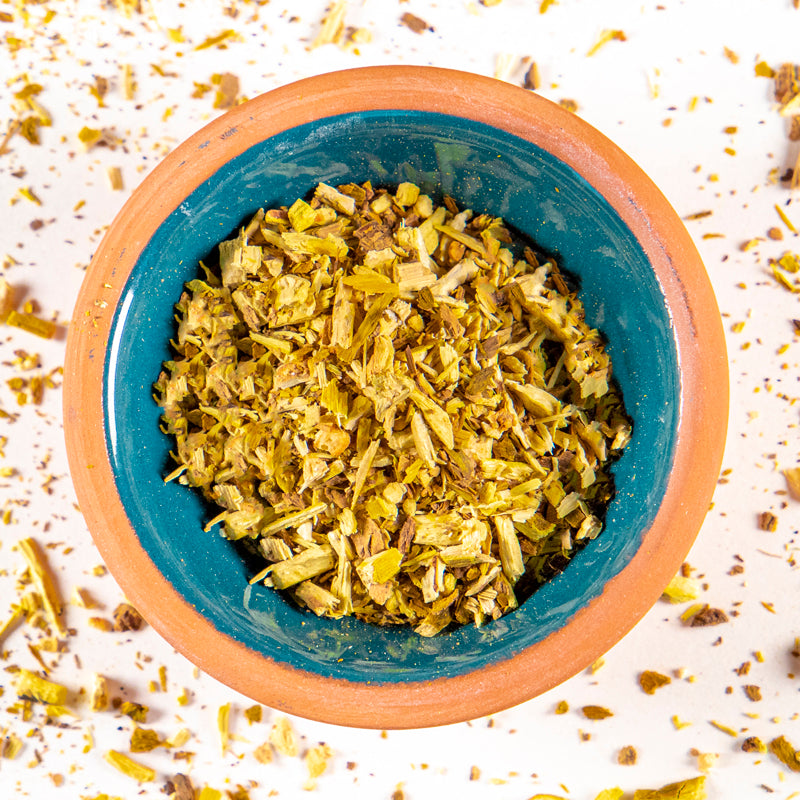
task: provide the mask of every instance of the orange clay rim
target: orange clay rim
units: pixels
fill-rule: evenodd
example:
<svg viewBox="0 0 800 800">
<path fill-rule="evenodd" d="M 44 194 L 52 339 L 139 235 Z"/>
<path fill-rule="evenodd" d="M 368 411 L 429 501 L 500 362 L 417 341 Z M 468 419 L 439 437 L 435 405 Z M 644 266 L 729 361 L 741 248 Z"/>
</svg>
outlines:
<svg viewBox="0 0 800 800">
<path fill-rule="evenodd" d="M 545 692 L 585 668 L 626 634 L 655 602 L 689 550 L 706 514 L 722 460 L 728 411 L 727 356 L 718 308 L 702 262 L 685 228 L 662 194 L 629 157 L 591 126 L 543 98 L 499 81 L 463 72 L 426 67 L 387 66 L 356 69 L 309 78 L 262 95 L 220 116 L 173 151 L 133 193 L 97 249 L 79 294 L 68 339 L 64 386 L 65 435 L 71 471 L 80 505 L 98 549 L 124 592 L 165 639 L 204 671 L 250 698 L 288 713 L 342 725 L 378 728 L 411 728 L 447 724 L 494 713 Z M 634 559 L 559 630 L 514 657 L 465 675 L 415 683 L 372 685 L 312 675 L 262 656 L 217 630 L 171 587 L 141 546 L 116 492 L 103 431 L 103 371 L 110 327 L 124 285 L 141 252 L 162 222 L 195 188 L 229 160 L 276 133 L 324 117 L 373 109 L 419 110 L 457 115 L 498 128 L 539 145 L 570 166 L 600 192 L 633 232 L 651 262 L 672 313 L 681 381 L 681 409 L 672 470 L 663 502 Z"/>
</svg>

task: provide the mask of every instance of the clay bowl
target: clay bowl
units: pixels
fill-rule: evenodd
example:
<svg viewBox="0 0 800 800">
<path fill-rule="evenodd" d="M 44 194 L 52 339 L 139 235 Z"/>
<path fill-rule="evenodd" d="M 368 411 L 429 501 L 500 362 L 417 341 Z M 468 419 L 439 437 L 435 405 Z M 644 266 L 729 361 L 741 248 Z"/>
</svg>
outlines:
<svg viewBox="0 0 800 800">
<path fill-rule="evenodd" d="M 287 712 L 329 722 L 360 727 L 407 728 L 450 723 L 493 713 L 545 692 L 586 667 L 625 635 L 657 599 L 689 550 L 708 508 L 722 455 L 727 417 L 727 364 L 720 316 L 701 260 L 674 210 L 640 169 L 610 141 L 577 117 L 528 91 L 475 75 L 431 68 L 377 67 L 320 76 L 276 90 L 237 107 L 207 126 L 171 153 L 135 191 L 108 231 L 87 273 L 73 317 L 66 364 L 65 423 L 71 470 L 81 507 L 100 552 L 123 590 L 156 630 L 202 670 L 257 701 Z M 426 640 L 407 630 L 383 629 L 353 620 L 323 620 L 297 609 L 267 587 L 248 585 L 249 571 L 233 545 L 215 533 L 202 532 L 209 511 L 194 492 L 175 483 L 163 484 L 171 442 L 159 431 L 159 413 L 151 389 L 174 333 L 173 305 L 202 259 L 259 207 L 291 203 L 322 180 L 331 184 L 368 180 L 379 186 L 412 179 L 434 194 L 449 193 L 476 211 L 491 211 L 531 238 L 579 280 L 589 321 L 603 331 L 635 430 L 633 442 L 614 468 L 617 489 L 602 535 L 577 555 L 564 572 L 533 594 L 517 611 L 479 629 L 470 626 Z"/>
</svg>

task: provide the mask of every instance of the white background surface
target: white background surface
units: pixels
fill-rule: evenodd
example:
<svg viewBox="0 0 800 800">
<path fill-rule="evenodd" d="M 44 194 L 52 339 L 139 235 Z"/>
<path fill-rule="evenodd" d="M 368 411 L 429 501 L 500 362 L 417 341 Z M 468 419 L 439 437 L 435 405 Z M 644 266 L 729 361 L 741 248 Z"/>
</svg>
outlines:
<svg viewBox="0 0 800 800">
<path fill-rule="evenodd" d="M 796 557 L 800 505 L 788 497 L 780 470 L 800 463 L 800 343 L 790 321 L 800 317 L 797 298 L 772 280 L 767 261 L 800 244 L 777 217 L 776 202 L 800 229 L 800 194 L 769 180 L 771 169 L 782 174 L 797 156 L 772 97 L 772 81 L 754 76 L 755 62 L 800 61 L 800 13 L 789 0 L 689 1 L 561 0 L 540 15 L 538 2 L 505 0 L 493 8 L 462 0 L 350 2 L 345 23 L 369 30 L 372 41 L 347 50 L 332 44 L 311 50 L 325 2 L 230 2 L 231 18 L 217 2 L 148 2 L 131 18 L 98 0 L 27 3 L 0 2 L 13 21 L 0 23 L 0 136 L 13 116 L 11 105 L 19 74 L 45 87 L 37 99 L 54 117 L 37 148 L 17 136 L 0 160 L 0 252 L 20 262 L 3 268 L 3 276 L 63 327 L 49 343 L 12 328 L 0 328 L 0 408 L 18 415 L 16 421 L 0 419 L 0 434 L 8 439 L 0 466 L 14 466 L 18 474 L 0 481 L 0 510 L 11 509 L 11 523 L 0 527 L 0 622 L 8 617 L 24 562 L 14 543 L 30 534 L 45 544 L 64 596 L 82 585 L 105 604 L 102 610 L 68 607 L 69 652 L 45 657 L 53 678 L 69 687 L 75 716 L 47 726 L 40 710 L 26 723 L 15 712 L 11 665 L 38 668 L 26 645 L 40 634 L 23 626 L 2 642 L 0 734 L 16 733 L 26 744 L 15 760 L 0 759 L 0 797 L 163 797 L 159 789 L 174 772 L 188 772 L 196 787 L 247 788 L 251 798 L 306 796 L 303 760 L 279 756 L 269 765 L 258 764 L 251 752 L 266 740 L 277 713 L 264 708 L 264 722 L 248 726 L 241 711 L 252 703 L 201 674 L 153 632 L 103 633 L 87 625 L 90 615 L 109 615 L 122 597 L 112 578 L 90 573 L 100 560 L 75 504 L 64 452 L 58 389 L 47 391 L 42 405 L 19 407 L 5 381 L 17 374 L 13 351 L 39 352 L 45 373 L 63 363 L 66 328 L 86 265 L 104 230 L 133 188 L 169 149 L 216 115 L 212 92 L 193 100 L 194 83 L 209 83 L 213 73 L 236 73 L 247 98 L 308 75 L 351 66 L 391 63 L 433 64 L 493 75 L 499 56 L 532 57 L 540 67 L 545 97 L 575 99 L 579 114 L 625 149 L 657 183 L 681 216 L 708 209 L 712 215 L 686 223 L 705 261 L 723 315 L 729 349 L 732 401 L 724 477 L 689 560 L 706 587 L 701 600 L 730 614 L 728 625 L 688 629 L 678 619 L 684 607 L 659 602 L 594 673 L 580 674 L 550 693 L 490 718 L 438 729 L 385 733 L 291 720 L 306 747 L 325 741 L 335 752 L 315 791 L 325 797 L 388 798 L 400 787 L 407 798 L 528 798 L 544 792 L 572 800 L 592 800 L 600 790 L 618 786 L 628 793 L 700 774 L 693 750 L 720 755 L 706 782 L 711 799 L 800 797 L 800 779 L 773 756 L 741 752 L 744 738 L 785 736 L 800 748 L 800 660 L 791 653 L 800 630 L 800 596 Z M 108 748 L 127 751 L 132 723 L 112 712 L 90 713 L 83 695 L 96 671 L 108 676 L 112 693 L 151 706 L 147 725 L 166 737 L 189 727 L 190 765 L 162 749 L 138 757 L 158 770 L 157 782 L 140 785 L 114 771 L 101 757 Z M 110 131 L 120 144 L 83 153 L 76 134 L 85 125 Z M 216 725 L 217 708 L 232 702 L 233 745 L 222 755 Z M 649 697 L 638 687 L 638 674 L 647 668 L 673 676 L 672 683 Z M 122 63 L 132 63 L 138 87 L 135 100 L 125 100 L 120 87 Z M 192 48 L 229 27 L 241 35 L 223 48 Z M 422 17 L 435 29 L 418 35 L 398 23 L 406 11 Z M 628 37 L 586 55 L 604 29 L 622 29 Z M 103 109 L 87 90 L 96 74 L 111 81 Z M 585 704 L 605 705 L 615 716 L 591 722 L 579 710 Z M 126 187 L 114 193 L 106 181 L 105 166 L 120 166 Z M 756 517 L 764 510 L 779 516 L 777 532 L 759 531 Z M 620 766 L 616 754 L 627 744 L 638 749 L 636 766 Z M 147 690 L 160 665 L 167 667 L 167 692 Z M 763 701 L 748 701 L 742 685 L 760 685 Z M 42 201 L 38 207 L 18 194 L 29 186 Z M 171 42 L 166 29 L 180 26 L 186 42 Z M 764 238 L 773 225 L 783 229 L 783 242 Z M 712 719 L 737 731 L 735 738 L 711 726 Z M 183 708 L 175 700 L 185 686 L 192 700 Z M 744 253 L 739 246 L 756 236 L 765 240 Z M 733 671 L 746 660 L 753 665 L 747 677 Z M 560 700 L 569 702 L 568 714 L 553 713 Z M 37 22 L 50 8 L 57 13 L 46 25 Z M 676 731 L 671 716 L 693 724 Z M 24 40 L 12 55 L 8 36 Z M 86 733 L 93 732 L 94 746 L 85 753 Z M 471 766 L 480 768 L 480 779 L 469 781 Z M 523 68 L 508 77 L 520 84 Z M 744 573 L 727 574 L 739 562 Z"/>
</svg>

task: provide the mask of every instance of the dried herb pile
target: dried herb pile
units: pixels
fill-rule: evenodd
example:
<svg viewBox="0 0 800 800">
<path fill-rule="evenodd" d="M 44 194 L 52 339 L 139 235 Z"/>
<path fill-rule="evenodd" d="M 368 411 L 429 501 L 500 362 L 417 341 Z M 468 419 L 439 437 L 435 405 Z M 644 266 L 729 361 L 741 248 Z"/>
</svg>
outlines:
<svg viewBox="0 0 800 800">
<path fill-rule="evenodd" d="M 518 607 L 518 595 L 559 572 L 581 545 L 597 536 L 614 486 L 606 467 L 628 442 L 632 430 L 618 391 L 609 383 L 610 363 L 599 333 L 585 324 L 583 307 L 552 260 L 539 262 L 531 249 L 515 242 L 500 218 L 459 209 L 449 196 L 438 207 L 412 183 L 401 183 L 394 192 L 366 185 L 318 186 L 309 202 L 258 212 L 234 239 L 219 244 L 219 270 L 202 265 L 204 276 L 188 282 L 179 303 L 174 360 L 165 363 L 155 387 L 166 432 L 174 437 L 177 468 L 167 477 L 196 488 L 223 510 L 208 525 L 221 523 L 224 535 L 257 551 L 268 565 L 254 578 L 283 591 L 320 616 L 350 615 L 377 624 L 411 624 L 420 635 L 432 636 L 453 624 L 482 623 Z"/>
</svg>

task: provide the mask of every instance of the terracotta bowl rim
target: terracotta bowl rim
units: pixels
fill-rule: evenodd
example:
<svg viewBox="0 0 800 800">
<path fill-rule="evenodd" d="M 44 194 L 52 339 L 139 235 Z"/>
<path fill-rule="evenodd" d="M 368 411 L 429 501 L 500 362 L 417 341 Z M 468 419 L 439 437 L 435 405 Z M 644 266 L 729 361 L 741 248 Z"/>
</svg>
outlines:
<svg viewBox="0 0 800 800">
<path fill-rule="evenodd" d="M 630 630 L 656 601 L 690 549 L 708 509 L 722 459 L 728 416 L 728 378 L 725 342 L 715 297 L 698 252 L 675 211 L 643 171 L 611 141 L 578 117 L 539 96 L 515 86 L 475 74 L 430 67 L 388 66 L 363 68 L 319 75 L 278 88 L 236 107 L 211 122 L 170 153 L 137 188 L 109 228 L 90 265 L 77 301 L 68 337 L 64 384 L 64 426 L 70 468 L 79 503 L 100 553 L 124 592 L 166 640 L 219 681 L 268 706 L 320 721 L 360 727 L 406 728 L 448 724 L 497 712 L 549 690 L 593 662 Z M 215 629 L 167 582 L 139 543 L 114 486 L 103 426 L 103 374 L 109 329 L 124 285 L 151 236 L 182 199 L 230 159 L 272 135 L 321 118 L 373 109 L 421 110 L 456 115 L 500 129 L 540 146 L 572 167 L 602 195 L 632 231 L 653 266 L 672 315 L 681 386 L 681 404 L 673 464 L 663 502 L 633 559 L 605 586 L 603 593 L 575 614 L 561 629 L 511 658 L 470 673 L 414 683 L 370 685 L 313 675 L 264 657 Z"/>
</svg>

